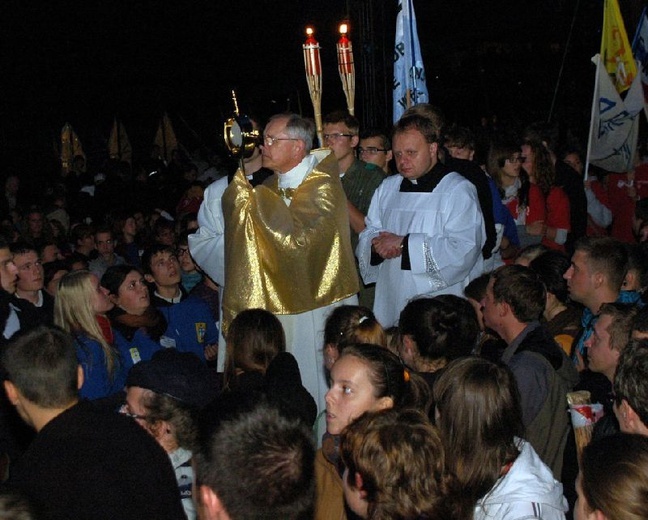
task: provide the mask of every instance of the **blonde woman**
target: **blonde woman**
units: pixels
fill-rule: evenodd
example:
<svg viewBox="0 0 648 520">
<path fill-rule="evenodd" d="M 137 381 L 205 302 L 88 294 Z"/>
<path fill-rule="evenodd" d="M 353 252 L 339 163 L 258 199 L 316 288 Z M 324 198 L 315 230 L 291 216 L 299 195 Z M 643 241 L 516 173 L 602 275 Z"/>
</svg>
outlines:
<svg viewBox="0 0 648 520">
<path fill-rule="evenodd" d="M 61 278 L 55 300 L 54 315 L 56 324 L 74 336 L 77 349 L 77 356 L 84 373 L 83 384 L 79 392 L 82 398 L 97 399 L 109 396 L 123 389 L 127 373 L 117 351 L 113 346 L 113 332 L 106 314 L 114 305 L 108 296 L 108 291 L 100 285 L 98 278 L 86 270 L 70 272 Z"/>
</svg>

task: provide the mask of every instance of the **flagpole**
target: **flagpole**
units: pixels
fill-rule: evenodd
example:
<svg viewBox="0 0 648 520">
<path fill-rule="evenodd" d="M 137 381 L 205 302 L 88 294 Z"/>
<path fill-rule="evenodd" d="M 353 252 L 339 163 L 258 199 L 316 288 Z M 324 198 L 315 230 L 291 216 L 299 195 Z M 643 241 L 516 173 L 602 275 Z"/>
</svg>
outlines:
<svg viewBox="0 0 648 520">
<path fill-rule="evenodd" d="M 560 69 L 553 95 L 552 102 L 550 107 L 550 111 L 547 119 L 547 123 L 551 123 L 552 118 L 555 105 L 560 85 L 564 70 L 567 54 L 569 50 L 575 24 L 576 18 L 581 0 L 577 0 L 573 15 L 571 24 L 570 29 L 564 51 Z"/>
</svg>

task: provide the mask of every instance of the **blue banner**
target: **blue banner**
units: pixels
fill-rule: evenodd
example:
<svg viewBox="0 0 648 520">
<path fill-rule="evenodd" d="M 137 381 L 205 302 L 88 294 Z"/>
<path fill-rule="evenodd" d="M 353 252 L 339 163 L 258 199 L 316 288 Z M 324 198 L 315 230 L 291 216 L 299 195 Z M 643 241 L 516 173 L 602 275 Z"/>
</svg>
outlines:
<svg viewBox="0 0 648 520">
<path fill-rule="evenodd" d="M 411 0 L 399 0 L 396 24 L 396 32 L 394 52 L 393 108 L 393 122 L 398 121 L 405 110 L 411 106 L 421 103 L 428 103 L 429 99 L 424 68 L 417 31 L 416 19 L 413 5 Z"/>
</svg>

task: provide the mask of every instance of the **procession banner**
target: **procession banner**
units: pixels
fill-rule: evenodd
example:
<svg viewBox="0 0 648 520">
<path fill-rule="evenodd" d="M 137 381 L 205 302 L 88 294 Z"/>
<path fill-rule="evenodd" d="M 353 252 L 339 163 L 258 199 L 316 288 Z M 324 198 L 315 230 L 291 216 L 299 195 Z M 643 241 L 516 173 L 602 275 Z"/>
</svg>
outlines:
<svg viewBox="0 0 648 520">
<path fill-rule="evenodd" d="M 625 99 L 622 100 L 598 54 L 591 59 L 597 67 L 588 150 L 588 162 L 611 172 L 626 172 L 632 169 L 634 156 L 637 144 L 639 119 L 638 115 L 644 107 L 643 93 L 640 77 L 636 76 Z"/>
<path fill-rule="evenodd" d="M 644 98 L 645 101 L 644 110 L 648 118 L 648 18 L 646 8 L 644 8 L 635 34 L 632 46 L 632 50 L 634 57 L 639 63 L 639 71 L 643 88 Z"/>
<path fill-rule="evenodd" d="M 399 0 L 396 24 L 396 32 L 394 52 L 393 108 L 393 122 L 398 121 L 406 109 L 416 104 L 429 102 L 425 73 L 417 31 L 416 19 L 412 0 Z"/>
</svg>

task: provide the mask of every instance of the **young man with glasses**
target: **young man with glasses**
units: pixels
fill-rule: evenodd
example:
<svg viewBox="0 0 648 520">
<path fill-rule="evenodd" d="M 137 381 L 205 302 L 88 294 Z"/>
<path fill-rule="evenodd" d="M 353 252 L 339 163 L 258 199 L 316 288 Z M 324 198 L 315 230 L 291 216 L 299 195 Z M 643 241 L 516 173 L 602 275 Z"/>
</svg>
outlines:
<svg viewBox="0 0 648 520">
<path fill-rule="evenodd" d="M 351 242 L 354 250 L 358 242 L 358 235 L 365 227 L 365 219 L 373 194 L 384 178 L 383 172 L 375 165 L 356 158 L 355 150 L 359 142 L 359 123 L 357 119 L 345 111 L 339 110 L 324 116 L 323 127 L 324 145 L 330 148 L 338 161 L 342 186 L 346 195 L 349 212 L 349 219 L 351 230 Z M 369 308 L 373 307 L 375 292 L 375 284 L 361 285 L 359 296 L 360 304 Z"/>
<path fill-rule="evenodd" d="M 114 265 L 124 265 L 126 261 L 114 252 L 115 246 L 115 240 L 112 230 L 108 227 L 101 227 L 95 233 L 95 242 L 99 256 L 89 263 L 89 269 L 99 280 L 108 268 Z"/>
<path fill-rule="evenodd" d="M 358 156 L 362 161 L 376 165 L 387 175 L 391 175 L 389 164 L 393 156 L 391 148 L 391 143 L 389 137 L 380 130 L 374 129 L 370 129 L 360 133 L 360 139 L 358 147 Z"/>
</svg>

